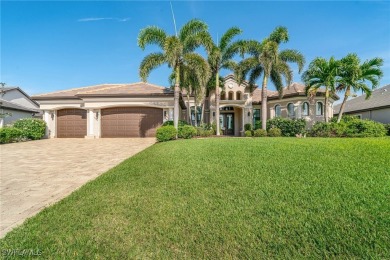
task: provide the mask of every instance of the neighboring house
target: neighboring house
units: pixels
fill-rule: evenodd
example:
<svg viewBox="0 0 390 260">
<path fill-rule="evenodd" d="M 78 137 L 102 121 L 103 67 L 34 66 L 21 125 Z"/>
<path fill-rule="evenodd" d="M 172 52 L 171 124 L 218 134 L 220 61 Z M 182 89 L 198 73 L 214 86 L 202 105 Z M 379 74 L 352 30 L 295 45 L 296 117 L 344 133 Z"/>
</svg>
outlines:
<svg viewBox="0 0 390 260">
<path fill-rule="evenodd" d="M 51 138 L 58 137 L 96 138 L 105 137 L 154 137 L 157 129 L 165 120 L 173 120 L 174 94 L 172 90 L 151 84 L 142 82 L 130 84 L 104 84 L 37 95 L 32 98 L 39 103 L 44 115 L 43 117 L 48 126 L 47 136 Z M 252 93 L 247 83 L 243 83 L 239 86 L 231 74 L 225 78 L 224 86 L 221 90 L 220 112 L 221 127 L 225 135 L 239 136 L 243 134 L 244 124 L 253 123 L 260 119 L 261 95 L 261 89 L 255 89 Z M 283 99 L 279 99 L 277 92 L 269 91 L 269 100 L 268 113 L 269 119 L 277 116 L 295 118 L 305 118 L 311 126 L 315 121 L 324 121 L 324 93 L 320 90 L 316 96 L 309 100 L 305 95 L 303 85 L 296 83 L 285 89 L 285 95 Z M 180 98 L 180 118 L 186 120 L 187 114 L 187 104 L 191 109 L 191 118 L 194 122 L 194 95 L 189 97 L 184 93 Z M 215 120 L 215 95 L 212 91 L 205 101 L 205 122 L 212 124 Z M 330 99 L 329 113 L 331 118 L 332 114 L 331 104 L 339 97 L 335 96 Z"/>
<path fill-rule="evenodd" d="M 0 118 L 0 128 L 15 121 L 22 118 L 30 118 L 39 115 L 40 112 L 39 108 L 39 104 L 31 99 L 29 95 L 28 95 L 22 90 L 18 87 L 5 87 L 0 89 L 0 114 L 2 115 Z"/>
<path fill-rule="evenodd" d="M 390 123 L 390 84 L 380 88 L 374 90 L 370 98 L 366 100 L 366 95 L 364 94 L 360 96 L 347 101 L 345 107 L 343 115 L 345 114 L 357 116 L 362 119 L 368 119 L 383 123 Z M 340 110 L 341 104 L 334 107 L 334 115 L 337 116 Z"/>
</svg>

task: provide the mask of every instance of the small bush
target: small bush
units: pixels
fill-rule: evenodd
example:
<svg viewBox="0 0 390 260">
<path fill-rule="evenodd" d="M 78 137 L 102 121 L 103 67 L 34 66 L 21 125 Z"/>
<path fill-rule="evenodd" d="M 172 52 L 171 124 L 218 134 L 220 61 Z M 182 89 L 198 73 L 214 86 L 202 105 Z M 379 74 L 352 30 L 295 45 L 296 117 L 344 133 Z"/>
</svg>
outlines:
<svg viewBox="0 0 390 260">
<path fill-rule="evenodd" d="M 245 133 L 245 137 L 252 137 L 252 131 L 250 130 L 246 130 Z"/>
<path fill-rule="evenodd" d="M 251 131 L 252 129 L 252 124 L 248 123 L 244 125 L 244 130 L 247 131 Z"/>
<path fill-rule="evenodd" d="M 298 134 L 302 134 L 305 130 L 306 126 L 306 121 L 303 119 L 296 119 L 292 120 L 287 118 L 276 117 L 267 121 L 267 130 L 271 129 L 272 128 L 278 128 L 282 131 L 282 136 L 287 136 L 294 137 Z"/>
<path fill-rule="evenodd" d="M 390 124 L 384 124 L 384 126 L 387 131 L 387 135 L 390 136 Z"/>
<path fill-rule="evenodd" d="M 214 130 L 212 129 L 205 129 L 202 127 L 198 127 L 196 128 L 197 132 L 197 136 L 204 137 L 208 137 L 213 135 L 214 134 Z"/>
<path fill-rule="evenodd" d="M 166 125 L 168 126 L 163 126 L 157 129 L 156 133 L 156 137 L 158 142 L 163 142 L 176 139 L 177 131 L 174 126 Z"/>
<path fill-rule="evenodd" d="M 19 141 L 24 138 L 24 136 L 23 131 L 17 128 L 11 127 L 3 127 L 5 128 L 0 128 L 0 143 L 3 144 L 12 142 Z"/>
<path fill-rule="evenodd" d="M 37 140 L 42 138 L 45 134 L 46 128 L 46 123 L 42 119 L 30 118 L 24 118 L 26 119 L 21 119 L 16 121 L 13 125 L 13 127 L 17 128 L 21 130 L 22 130 L 24 136 L 29 139 L 33 140 Z"/>
<path fill-rule="evenodd" d="M 169 121 L 165 121 L 162 126 L 174 126 L 174 122 L 171 120 Z M 189 125 L 186 121 L 182 120 L 179 120 L 178 123 L 178 127 L 180 127 L 185 125 Z"/>
<path fill-rule="evenodd" d="M 254 130 L 261 129 L 262 127 L 262 121 L 256 121 L 254 126 Z"/>
<path fill-rule="evenodd" d="M 268 136 L 273 137 L 278 137 L 282 136 L 282 132 L 281 129 L 277 128 L 272 128 L 268 130 Z"/>
<path fill-rule="evenodd" d="M 190 139 L 194 136 L 196 136 L 197 132 L 196 128 L 190 125 L 185 125 L 181 127 L 180 127 L 178 132 L 178 136 L 179 138 Z"/>
<path fill-rule="evenodd" d="M 266 137 L 267 135 L 267 131 L 263 129 L 256 129 L 258 130 L 254 130 L 254 136 L 257 137 Z"/>
</svg>

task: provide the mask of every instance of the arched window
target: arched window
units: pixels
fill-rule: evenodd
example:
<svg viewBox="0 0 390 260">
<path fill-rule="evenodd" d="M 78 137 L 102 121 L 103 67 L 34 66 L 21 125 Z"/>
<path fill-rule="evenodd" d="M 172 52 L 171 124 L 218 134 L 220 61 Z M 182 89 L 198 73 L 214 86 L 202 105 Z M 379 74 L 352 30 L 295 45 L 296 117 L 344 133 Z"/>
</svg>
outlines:
<svg viewBox="0 0 390 260">
<path fill-rule="evenodd" d="M 293 103 L 289 103 L 287 106 L 288 117 L 292 118 L 295 117 L 295 108 Z"/>
<path fill-rule="evenodd" d="M 281 115 L 281 106 L 279 105 L 275 105 L 275 109 L 274 107 L 275 111 L 275 117 L 280 117 Z"/>
<path fill-rule="evenodd" d="M 309 116 L 309 104 L 308 102 L 304 102 L 302 105 L 302 115 L 305 116 Z"/>
<path fill-rule="evenodd" d="M 228 94 L 228 100 L 233 100 L 233 96 L 234 94 L 231 90 Z"/>
<path fill-rule="evenodd" d="M 321 102 L 317 102 L 316 105 L 316 115 L 318 116 L 322 116 L 324 111 L 323 103 Z"/>
<path fill-rule="evenodd" d="M 220 94 L 220 98 L 221 100 L 225 100 L 226 98 L 226 94 L 223 90 Z"/>
<path fill-rule="evenodd" d="M 239 91 L 237 92 L 236 93 L 236 100 L 241 100 L 241 96 L 242 96 L 240 91 Z"/>
</svg>

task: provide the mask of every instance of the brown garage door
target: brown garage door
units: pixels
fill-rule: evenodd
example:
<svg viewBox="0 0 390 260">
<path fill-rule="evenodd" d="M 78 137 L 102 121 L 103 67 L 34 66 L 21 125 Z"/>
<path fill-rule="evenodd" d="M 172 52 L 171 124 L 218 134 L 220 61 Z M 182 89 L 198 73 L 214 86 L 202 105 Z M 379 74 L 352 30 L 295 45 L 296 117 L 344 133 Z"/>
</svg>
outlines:
<svg viewBox="0 0 390 260">
<path fill-rule="evenodd" d="M 155 137 L 156 132 L 156 128 L 163 123 L 163 118 L 162 109 L 157 108 L 143 107 L 117 107 L 115 108 L 109 108 L 101 110 L 101 131 L 102 137 Z"/>
<path fill-rule="evenodd" d="M 87 133 L 87 111 L 82 109 L 63 109 L 57 111 L 57 137 L 62 138 L 84 138 Z"/>
</svg>

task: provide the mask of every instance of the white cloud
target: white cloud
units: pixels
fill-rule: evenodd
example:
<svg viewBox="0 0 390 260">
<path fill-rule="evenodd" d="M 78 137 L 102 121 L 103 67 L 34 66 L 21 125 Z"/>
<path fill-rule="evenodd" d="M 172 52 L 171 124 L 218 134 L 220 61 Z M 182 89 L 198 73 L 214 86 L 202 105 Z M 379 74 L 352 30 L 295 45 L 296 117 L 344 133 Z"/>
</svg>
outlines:
<svg viewBox="0 0 390 260">
<path fill-rule="evenodd" d="M 79 22 L 90 22 L 94 21 L 109 20 L 114 20 L 120 22 L 125 22 L 130 20 L 130 18 L 126 17 L 127 18 L 123 18 L 107 17 L 90 17 L 86 18 L 82 18 L 77 20 Z"/>
</svg>

